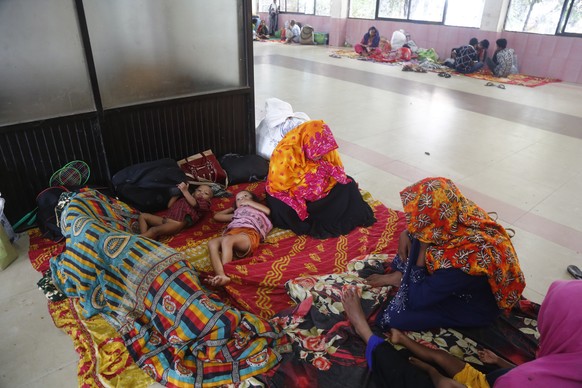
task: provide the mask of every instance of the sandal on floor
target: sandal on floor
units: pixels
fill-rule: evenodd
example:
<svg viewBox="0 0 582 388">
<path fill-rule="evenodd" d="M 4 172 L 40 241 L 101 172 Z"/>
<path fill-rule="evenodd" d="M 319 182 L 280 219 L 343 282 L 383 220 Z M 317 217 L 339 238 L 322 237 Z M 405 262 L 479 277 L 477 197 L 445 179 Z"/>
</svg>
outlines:
<svg viewBox="0 0 582 388">
<path fill-rule="evenodd" d="M 577 279 L 582 279 L 582 270 L 580 270 L 580 268 L 575 265 L 569 265 L 567 268 L 568 273 L 573 277 Z"/>
<path fill-rule="evenodd" d="M 501 89 L 505 89 L 505 85 L 501 84 L 500 83 L 497 87 Z"/>
<path fill-rule="evenodd" d="M 452 76 L 449 73 L 445 72 L 439 72 L 438 75 L 440 77 L 449 78 Z"/>
<path fill-rule="evenodd" d="M 495 84 L 491 82 L 488 82 L 484 85 L 487 86 L 497 86 Z"/>
<path fill-rule="evenodd" d="M 413 71 L 412 67 L 409 65 L 405 65 L 402 67 L 402 71 Z"/>
</svg>

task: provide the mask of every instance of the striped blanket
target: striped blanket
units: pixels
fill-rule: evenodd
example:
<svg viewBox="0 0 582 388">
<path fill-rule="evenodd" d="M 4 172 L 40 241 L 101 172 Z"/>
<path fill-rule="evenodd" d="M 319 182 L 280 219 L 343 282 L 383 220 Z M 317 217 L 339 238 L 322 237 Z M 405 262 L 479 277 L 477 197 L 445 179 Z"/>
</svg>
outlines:
<svg viewBox="0 0 582 388">
<path fill-rule="evenodd" d="M 86 190 L 75 195 L 61 216 L 62 230 L 66 238 L 65 251 L 52 259 L 50 263 L 54 283 L 67 297 L 78 297 L 82 315 L 87 319 L 98 314 L 105 318 L 122 336 L 124 343 L 138 366 L 159 382 L 169 387 L 190 386 L 216 386 L 238 382 L 268 370 L 278 363 L 281 357 L 275 349 L 285 338 L 276 326 L 252 314 L 227 306 L 202 286 L 196 272 L 180 253 L 163 244 L 131 233 L 135 213 L 126 205 L 92 190 Z"/>
</svg>

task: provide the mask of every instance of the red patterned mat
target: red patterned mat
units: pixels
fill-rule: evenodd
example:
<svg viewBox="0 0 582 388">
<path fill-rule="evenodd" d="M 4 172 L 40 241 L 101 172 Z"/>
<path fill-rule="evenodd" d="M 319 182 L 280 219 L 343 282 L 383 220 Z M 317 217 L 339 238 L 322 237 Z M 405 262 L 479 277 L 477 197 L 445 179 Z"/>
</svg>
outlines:
<svg viewBox="0 0 582 388">
<path fill-rule="evenodd" d="M 560 79 L 533 76 L 524 74 L 511 74 L 507 77 L 502 78 L 493 76 L 493 74 L 487 69 L 483 69 L 475 73 L 468 74 L 464 74 L 469 77 L 487 81 L 500 83 L 513 85 L 517 85 L 529 87 L 535 87 L 551 83 L 561 82 Z"/>
<path fill-rule="evenodd" d="M 261 244 L 252 257 L 234 261 L 225 266 L 225 271 L 233 280 L 224 288 L 215 291 L 228 298 L 232 304 L 245 310 L 250 311 L 264 318 L 268 318 L 293 304 L 285 291 L 285 282 L 300 276 L 308 276 L 344 272 L 349 260 L 360 255 L 375 253 L 396 253 L 398 236 L 405 226 L 403 213 L 389 209 L 364 191 L 364 197 L 373 209 L 377 220 L 375 224 L 368 228 L 357 228 L 348 235 L 330 239 L 320 240 L 304 236 L 297 236 L 289 231 L 276 229 L 271 232 L 265 242 Z M 207 249 L 207 241 L 221 234 L 226 224 L 214 221 L 209 214 L 198 223 L 175 236 L 166 238 L 161 241 L 180 251 L 200 273 L 203 278 L 212 271 Z M 48 260 L 63 249 L 64 243 L 57 244 L 41 237 L 37 230 L 31 233 L 31 246 L 29 257 L 34 268 L 43 273 L 48 268 Z M 235 193 L 243 189 L 251 190 L 260 197 L 265 196 L 264 182 L 231 186 L 228 190 Z M 213 212 L 232 206 L 233 198 L 215 198 L 212 205 Z"/>
</svg>

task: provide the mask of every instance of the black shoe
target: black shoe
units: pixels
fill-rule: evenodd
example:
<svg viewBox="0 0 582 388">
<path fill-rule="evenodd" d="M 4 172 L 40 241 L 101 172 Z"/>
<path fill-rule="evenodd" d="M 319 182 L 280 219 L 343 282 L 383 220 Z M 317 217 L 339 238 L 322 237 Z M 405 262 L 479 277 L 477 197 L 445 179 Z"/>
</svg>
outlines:
<svg viewBox="0 0 582 388">
<path fill-rule="evenodd" d="M 569 265 L 567 268 L 568 273 L 573 277 L 576 279 L 582 279 L 582 270 L 580 270 L 580 268 L 575 265 Z"/>
</svg>

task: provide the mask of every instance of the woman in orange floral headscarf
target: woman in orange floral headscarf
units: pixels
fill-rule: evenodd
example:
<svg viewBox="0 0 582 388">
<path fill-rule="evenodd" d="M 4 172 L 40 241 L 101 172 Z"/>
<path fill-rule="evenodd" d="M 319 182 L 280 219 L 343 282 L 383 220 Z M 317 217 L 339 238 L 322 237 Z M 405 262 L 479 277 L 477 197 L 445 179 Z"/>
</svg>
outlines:
<svg viewBox="0 0 582 388">
<path fill-rule="evenodd" d="M 346 175 L 337 149 L 338 145 L 328 125 L 322 120 L 312 120 L 304 123 L 287 133 L 276 147 L 271 156 L 266 188 L 268 205 L 271 209 L 271 218 L 275 226 L 292 230 L 298 234 L 308 234 L 316 237 L 323 238 L 345 234 L 359 226 L 369 226 L 375 222 L 372 210 L 362 198 L 355 182 Z"/>
<path fill-rule="evenodd" d="M 404 189 L 400 194 L 407 220 L 407 230 L 401 235 L 399 253 L 392 264 L 394 272 L 386 275 L 374 275 L 368 278 L 368 283 L 374 286 L 385 284 L 400 286 L 399 291 L 379 319 L 379 324 L 385 329 L 392 327 L 408 330 L 421 330 L 438 327 L 457 327 L 482 326 L 491 323 L 501 310 L 509 309 L 517 303 L 525 286 L 525 280 L 512 244 L 504 228 L 493 220 L 484 210 L 462 195 L 453 182 L 445 178 L 426 178 Z"/>
</svg>

